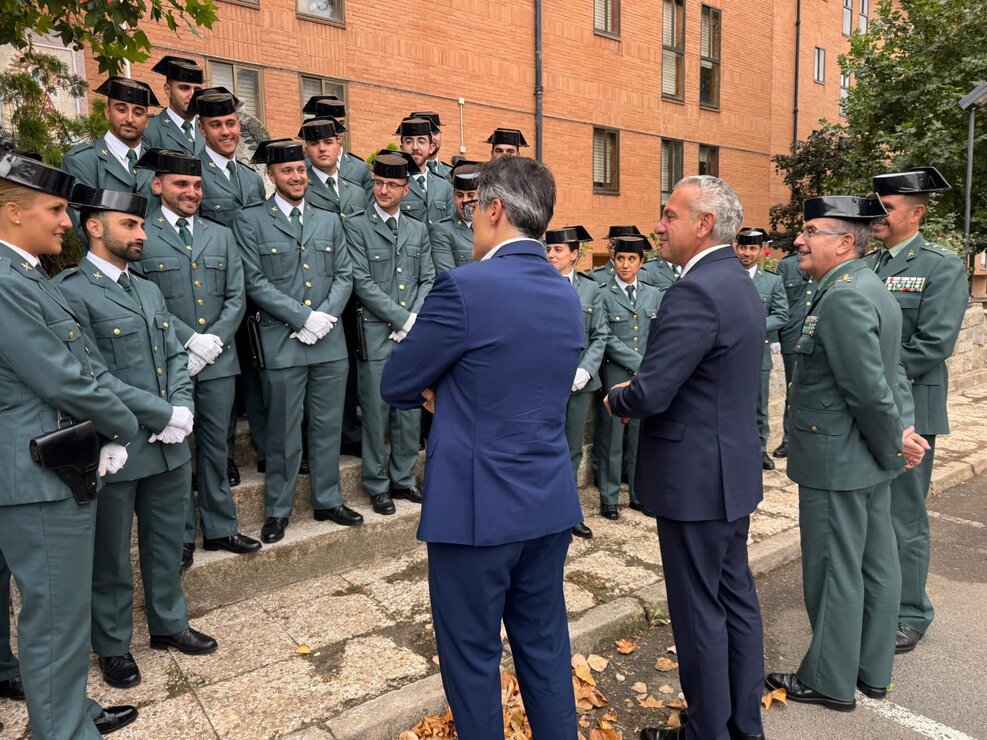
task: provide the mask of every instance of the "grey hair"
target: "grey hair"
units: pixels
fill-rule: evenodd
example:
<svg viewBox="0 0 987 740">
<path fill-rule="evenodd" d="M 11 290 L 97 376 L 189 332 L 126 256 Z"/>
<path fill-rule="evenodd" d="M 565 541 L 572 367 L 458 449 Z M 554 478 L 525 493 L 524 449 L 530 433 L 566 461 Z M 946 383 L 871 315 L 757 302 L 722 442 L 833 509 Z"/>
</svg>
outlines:
<svg viewBox="0 0 987 740">
<path fill-rule="evenodd" d="M 870 237 L 871 222 L 854 221 L 839 219 L 832 219 L 839 223 L 842 230 L 853 237 L 854 242 L 853 247 L 858 257 L 865 255 L 870 249 Z"/>
<path fill-rule="evenodd" d="M 677 183 L 675 187 L 694 186 L 698 192 L 693 204 L 693 217 L 703 213 L 712 213 L 715 220 L 711 238 L 714 244 L 732 244 L 743 222 L 743 208 L 739 197 L 732 187 L 723 180 L 716 177 L 705 175 L 685 177 Z"/>
<path fill-rule="evenodd" d="M 533 159 L 522 157 L 501 157 L 479 166 L 476 184 L 478 205 L 479 209 L 486 209 L 495 199 L 500 201 L 504 209 L 508 222 L 529 238 L 541 239 L 553 216 L 556 199 L 556 185 L 551 169 Z"/>
</svg>

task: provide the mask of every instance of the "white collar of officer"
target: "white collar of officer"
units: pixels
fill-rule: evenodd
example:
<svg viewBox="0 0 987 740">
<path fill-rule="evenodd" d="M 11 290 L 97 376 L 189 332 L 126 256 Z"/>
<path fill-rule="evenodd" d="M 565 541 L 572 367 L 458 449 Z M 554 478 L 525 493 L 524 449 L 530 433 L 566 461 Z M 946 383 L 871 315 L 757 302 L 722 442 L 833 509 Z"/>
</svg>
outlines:
<svg viewBox="0 0 987 740">
<path fill-rule="evenodd" d="M 114 282 L 117 282 L 121 274 L 128 271 L 126 266 L 122 270 L 118 267 L 94 254 L 90 251 L 87 255 L 87 259 L 103 272 L 105 276 Z"/>
<path fill-rule="evenodd" d="M 162 203 L 161 208 L 162 214 L 171 226 L 177 230 L 178 230 L 177 222 L 180 218 L 184 218 L 188 223 L 187 227 L 190 234 L 193 233 L 194 220 L 194 216 L 190 217 L 181 216 L 173 211 L 166 205 Z"/>
<path fill-rule="evenodd" d="M 339 176 L 338 165 L 336 173 L 330 175 L 313 166 L 312 169 L 316 176 L 323 185 L 326 185 L 329 179 L 333 180 L 335 185 L 335 189 L 338 194 L 339 190 Z"/>
<path fill-rule="evenodd" d="M 195 138 L 198 119 L 197 115 L 189 121 L 185 120 L 169 107 L 168 106 L 165 110 L 167 114 L 172 121 L 180 129 L 186 122 L 192 124 L 192 131 L 193 139 Z"/>
<path fill-rule="evenodd" d="M 105 140 L 107 145 L 111 152 L 125 167 L 129 167 L 127 156 L 130 147 L 124 142 L 108 130 L 105 135 Z M 140 142 L 133 150 L 139 159 L 142 152 L 142 144 Z"/>
<path fill-rule="evenodd" d="M 276 204 L 287 218 L 290 220 L 290 214 L 292 209 L 297 208 L 300 214 L 300 222 L 304 222 L 304 211 L 305 205 L 304 198 L 296 207 L 286 201 L 277 193 L 275 193 L 274 198 Z"/>
<path fill-rule="evenodd" d="M 24 258 L 32 267 L 37 267 L 40 261 L 38 257 L 29 253 L 7 241 L 0 240 L 1 243 L 7 246 L 20 256 Z"/>
<path fill-rule="evenodd" d="M 633 283 L 626 283 L 619 278 L 615 272 L 614 278 L 619 287 L 626 293 L 627 287 L 632 286 L 637 290 L 638 286 L 638 281 L 636 277 Z"/>
<path fill-rule="evenodd" d="M 758 267 L 759 266 L 755 263 L 752 267 L 747 270 L 752 279 L 755 277 Z"/>
<path fill-rule="evenodd" d="M 396 222 L 399 221 L 401 213 L 399 209 L 392 215 L 383 210 L 375 200 L 374 205 L 376 212 L 381 219 L 386 222 L 387 218 L 394 218 Z"/>
<path fill-rule="evenodd" d="M 216 152 L 207 145 L 204 148 L 206 152 L 217 167 L 220 168 L 224 175 L 229 179 L 229 173 L 227 169 L 228 164 L 236 160 L 232 157 L 228 158 Z"/>
</svg>

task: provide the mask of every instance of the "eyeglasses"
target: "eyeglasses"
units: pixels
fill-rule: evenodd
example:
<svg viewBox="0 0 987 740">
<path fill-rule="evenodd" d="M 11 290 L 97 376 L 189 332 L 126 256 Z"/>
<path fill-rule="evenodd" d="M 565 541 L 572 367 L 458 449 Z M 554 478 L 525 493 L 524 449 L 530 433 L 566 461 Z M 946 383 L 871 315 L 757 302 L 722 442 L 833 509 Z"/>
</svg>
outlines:
<svg viewBox="0 0 987 740">
<path fill-rule="evenodd" d="M 850 234 L 847 232 L 842 232 L 823 230 L 818 229 L 812 226 L 810 226 L 802 229 L 799 233 L 804 239 L 811 239 L 819 235 L 842 236 Z"/>
<path fill-rule="evenodd" d="M 471 200 L 463 201 L 462 205 L 464 217 L 468 221 L 472 221 L 479 201 L 476 199 Z"/>
<path fill-rule="evenodd" d="M 375 189 L 384 190 L 391 190 L 400 189 L 406 187 L 407 183 L 394 182 L 377 179 L 373 179 L 372 184 Z"/>
</svg>

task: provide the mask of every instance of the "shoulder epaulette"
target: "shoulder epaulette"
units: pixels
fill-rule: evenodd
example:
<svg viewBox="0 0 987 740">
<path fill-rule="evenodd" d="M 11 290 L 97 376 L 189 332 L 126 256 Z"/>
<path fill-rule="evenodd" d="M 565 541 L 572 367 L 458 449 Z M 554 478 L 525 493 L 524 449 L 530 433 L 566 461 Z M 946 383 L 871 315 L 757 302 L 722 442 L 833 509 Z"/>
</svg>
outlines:
<svg viewBox="0 0 987 740">
<path fill-rule="evenodd" d="M 944 255 L 952 255 L 957 256 L 955 252 L 947 247 L 944 246 L 937 243 L 926 241 L 923 246 L 924 249 L 935 254 Z"/>
</svg>

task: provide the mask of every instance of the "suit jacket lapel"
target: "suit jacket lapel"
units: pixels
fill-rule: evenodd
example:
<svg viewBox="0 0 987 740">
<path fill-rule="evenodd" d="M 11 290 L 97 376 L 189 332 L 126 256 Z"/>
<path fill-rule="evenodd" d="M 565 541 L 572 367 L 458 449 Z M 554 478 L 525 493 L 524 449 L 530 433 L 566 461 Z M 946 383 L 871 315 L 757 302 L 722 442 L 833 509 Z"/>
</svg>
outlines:
<svg viewBox="0 0 987 740">
<path fill-rule="evenodd" d="M 614 281 L 610 283 L 611 292 L 615 295 L 618 302 L 629 311 L 633 312 L 635 309 L 631 306 L 624 288 Z"/>
<path fill-rule="evenodd" d="M 194 260 L 198 260 L 201 255 L 206 249 L 212 240 L 213 236 L 213 231 L 207 227 L 204 219 L 197 217 L 193 217 L 195 224 L 193 235 L 193 249 L 190 256 Z"/>
<path fill-rule="evenodd" d="M 266 203 L 267 211 L 273 223 L 278 229 L 291 238 L 294 243 L 298 243 L 299 239 L 293 227 L 287 217 L 283 214 L 272 196 Z"/>
<path fill-rule="evenodd" d="M 303 212 L 302 225 L 302 233 L 301 244 L 307 244 L 316 233 L 318 217 L 316 210 L 311 207 L 306 200 Z"/>
<path fill-rule="evenodd" d="M 391 244 L 396 246 L 396 239 L 395 237 L 376 211 L 374 210 L 370 219 L 376 232 L 382 236 Z"/>
<path fill-rule="evenodd" d="M 92 285 L 102 289 L 106 297 L 115 303 L 142 317 L 143 315 L 139 308 L 121 286 L 106 276 L 90 260 L 85 259 L 80 264 L 78 269 L 83 272 Z"/>
<path fill-rule="evenodd" d="M 151 228 L 157 230 L 156 234 L 160 240 L 172 247 L 178 253 L 186 257 L 190 257 L 191 253 L 179 236 L 175 228 L 170 225 L 159 210 L 156 215 L 152 214 L 151 221 Z M 193 249 L 196 242 L 196 238 L 193 238 Z"/>
<path fill-rule="evenodd" d="M 203 165 L 202 169 L 204 177 L 208 179 L 211 185 L 214 185 L 232 195 L 236 198 L 238 202 L 242 203 L 242 195 L 237 187 L 230 181 L 225 172 L 220 170 L 204 148 L 200 154 Z"/>
<path fill-rule="evenodd" d="M 96 148 L 97 155 L 103 163 L 103 167 L 105 172 L 116 179 L 121 185 L 124 190 L 133 192 L 137 181 L 135 176 L 130 174 L 126 167 L 121 163 L 111 151 L 105 137 L 99 138 Z M 111 187 L 109 183 L 102 183 L 101 187 L 105 189 L 118 189 Z"/>
<path fill-rule="evenodd" d="M 193 131 L 193 142 L 189 142 L 181 127 L 175 124 L 165 108 L 159 115 L 160 117 L 161 129 L 167 137 L 171 139 L 177 149 L 188 152 L 191 152 L 197 149 L 197 144 L 201 137 L 196 138 Z"/>
</svg>

